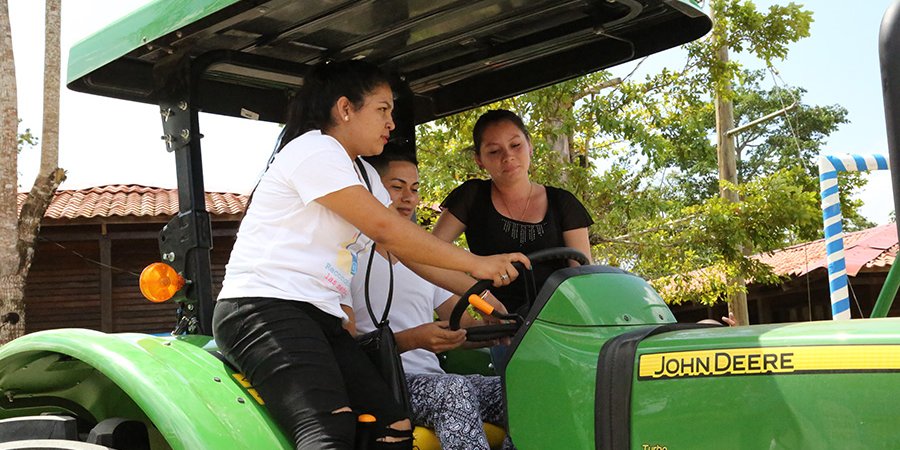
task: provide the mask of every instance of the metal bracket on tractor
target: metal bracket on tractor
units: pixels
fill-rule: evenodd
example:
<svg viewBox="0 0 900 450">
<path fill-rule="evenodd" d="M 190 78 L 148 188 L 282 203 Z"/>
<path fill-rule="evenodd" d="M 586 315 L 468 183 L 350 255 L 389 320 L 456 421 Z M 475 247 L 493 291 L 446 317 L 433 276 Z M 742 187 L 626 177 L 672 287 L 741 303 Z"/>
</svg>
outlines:
<svg viewBox="0 0 900 450">
<path fill-rule="evenodd" d="M 179 320 L 172 334 L 211 334 L 212 310 L 213 304 L 212 293 L 213 285 L 210 269 L 210 251 L 212 247 L 212 235 L 210 217 L 206 210 L 203 180 L 198 111 L 194 104 L 195 94 L 192 58 L 186 56 L 161 62 L 154 71 L 154 83 L 157 91 L 164 133 L 163 138 L 167 150 L 175 155 L 178 186 L 179 213 L 160 231 L 159 244 L 162 259 L 174 268 L 187 281 L 177 300 L 181 306 L 179 310 Z M 171 69 L 170 64 L 175 64 L 175 70 L 161 70 Z"/>
</svg>

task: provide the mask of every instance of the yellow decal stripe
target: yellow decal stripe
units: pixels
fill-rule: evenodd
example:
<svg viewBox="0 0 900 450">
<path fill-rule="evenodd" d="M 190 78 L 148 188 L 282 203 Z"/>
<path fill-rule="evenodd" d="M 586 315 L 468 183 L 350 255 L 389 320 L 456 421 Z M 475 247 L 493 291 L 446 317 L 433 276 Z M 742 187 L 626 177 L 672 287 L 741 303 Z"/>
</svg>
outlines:
<svg viewBox="0 0 900 450">
<path fill-rule="evenodd" d="M 638 376 L 641 379 L 660 379 L 735 375 L 782 374 L 820 372 L 872 371 L 900 371 L 900 345 L 840 345 L 838 346 L 810 346 L 713 349 L 693 351 L 646 354 L 640 356 Z"/>
<path fill-rule="evenodd" d="M 246 388 L 250 388 L 251 384 L 244 374 L 240 373 L 235 373 L 232 375 L 235 379 L 242 387 Z"/>
<path fill-rule="evenodd" d="M 240 373 L 235 373 L 231 376 L 251 395 L 258 404 L 263 405 L 265 404 L 263 400 L 256 390 L 254 389 L 249 381 L 244 374 Z"/>
<path fill-rule="evenodd" d="M 257 403 L 261 405 L 265 405 L 265 403 L 261 397 L 255 389 L 251 388 L 247 389 L 248 393 L 252 396 Z"/>
</svg>

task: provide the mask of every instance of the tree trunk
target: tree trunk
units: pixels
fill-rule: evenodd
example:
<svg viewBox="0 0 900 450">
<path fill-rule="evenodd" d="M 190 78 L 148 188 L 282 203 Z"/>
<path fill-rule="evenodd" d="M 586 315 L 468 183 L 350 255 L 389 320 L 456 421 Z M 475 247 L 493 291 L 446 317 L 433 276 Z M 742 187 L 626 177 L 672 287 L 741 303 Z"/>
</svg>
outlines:
<svg viewBox="0 0 900 450">
<path fill-rule="evenodd" d="M 11 312 L 25 314 L 22 306 L 23 286 L 18 274 L 19 261 L 17 247 L 18 238 L 17 221 L 17 196 L 18 184 L 17 175 L 18 121 L 15 69 L 7 0 L 0 0 L 0 317 Z M 0 328 L 0 343 L 6 342 L 8 337 L 17 333 L 17 326 L 3 324 Z"/>
<path fill-rule="evenodd" d="M 25 314 L 24 306 L 23 302 L 24 298 L 24 278 L 17 274 L 5 275 L 5 274 L 0 277 L 0 311 L 2 311 L 2 315 L 0 315 L 0 344 L 4 344 L 24 334 Z"/>
<path fill-rule="evenodd" d="M 65 178 L 65 172 L 58 168 L 60 61 L 60 24 L 61 7 L 60 0 L 46 0 L 44 108 L 43 133 L 41 137 L 41 168 L 31 190 L 22 206 L 21 211 L 17 211 L 16 201 L 18 188 L 17 166 L 18 120 L 14 60 L 7 0 L 0 0 L 0 111 L 3 115 L 0 133 L 0 175 L 2 182 L 0 193 L 0 272 L 0 344 L 23 335 L 25 327 L 24 287 L 34 254 L 34 243 L 39 232 L 41 221 L 58 186 Z"/>
<path fill-rule="evenodd" d="M 553 133 L 548 138 L 548 142 L 550 147 L 560 160 L 566 163 L 570 163 L 572 159 L 570 143 L 571 138 L 568 134 L 564 132 L 564 119 L 561 117 L 554 117 L 547 120 Z M 558 115 L 561 115 L 567 112 L 560 107 Z"/>
<path fill-rule="evenodd" d="M 17 175 L 18 121 L 16 83 L 11 34 L 8 12 L 8 0 L 0 0 L 0 277 L 6 270 L 12 270 L 19 264 L 14 260 L 15 254 L 17 205 L 16 201 L 18 184 Z"/>
<path fill-rule="evenodd" d="M 40 229 L 41 221 L 57 188 L 65 178 L 65 172 L 58 167 L 59 141 L 59 109 L 61 65 L 60 60 L 61 0 L 45 0 L 45 46 L 43 108 L 43 122 L 41 138 L 41 163 L 39 172 L 19 214 L 18 229 L 19 275 L 25 280 L 32 262 L 34 244 Z"/>
<path fill-rule="evenodd" d="M 41 163 L 38 178 L 45 178 L 58 168 L 60 99 L 60 79 L 61 73 L 60 52 L 61 0 L 46 0 L 45 23 L 45 49 L 44 72 L 43 107 L 43 121 L 41 139 Z"/>
</svg>

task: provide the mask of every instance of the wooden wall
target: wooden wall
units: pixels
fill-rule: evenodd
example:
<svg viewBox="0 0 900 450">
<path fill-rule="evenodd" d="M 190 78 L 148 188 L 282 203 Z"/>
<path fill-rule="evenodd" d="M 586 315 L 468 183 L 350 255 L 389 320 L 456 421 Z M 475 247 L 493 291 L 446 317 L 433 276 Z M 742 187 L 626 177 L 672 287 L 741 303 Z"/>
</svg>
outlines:
<svg viewBox="0 0 900 450">
<path fill-rule="evenodd" d="M 32 332 L 46 329 L 70 327 L 100 329 L 100 267 L 87 262 L 84 258 L 89 258 L 99 261 L 99 249 L 96 242 L 80 241 L 63 243 L 68 249 L 62 249 L 54 245 L 42 242 L 37 245 L 32 266 L 27 279 L 25 292 L 26 332 Z M 83 257 L 77 256 L 74 252 L 80 253 Z"/>
<path fill-rule="evenodd" d="M 25 293 L 26 333 L 57 328 L 85 328 L 108 332 L 130 332 L 165 333 L 174 329 L 177 304 L 170 302 L 156 304 L 143 299 L 138 286 L 138 275 L 146 265 L 159 260 L 157 237 L 163 223 L 143 223 L 139 224 L 127 224 L 44 226 L 35 253 L 34 261 L 27 280 Z M 212 259 L 213 279 L 218 293 L 224 273 L 224 268 L 232 248 L 238 222 L 219 222 L 213 224 L 214 232 Z"/>
<path fill-rule="evenodd" d="M 807 276 L 792 278 L 781 285 L 769 286 L 751 285 L 748 294 L 748 309 L 751 324 L 781 323 L 823 320 L 831 320 L 830 288 L 827 283 L 827 269 L 816 269 Z M 857 276 L 848 278 L 851 288 L 851 318 L 870 317 L 887 275 L 887 268 L 878 268 L 860 272 Z M 712 308 L 691 304 L 670 306 L 679 322 L 692 322 L 706 318 L 718 319 L 727 313 L 727 304 L 721 303 Z M 887 316 L 900 318 L 900 293 L 898 293 Z"/>
<path fill-rule="evenodd" d="M 176 319 L 176 305 L 171 302 L 155 304 L 143 299 L 138 286 L 138 275 L 146 265 L 159 260 L 157 236 L 164 223 L 158 222 L 109 224 L 78 224 L 64 223 L 43 226 L 25 289 L 26 332 L 58 328 L 85 328 L 108 332 L 131 332 L 166 333 L 173 329 Z M 830 319 L 830 302 L 828 298 L 827 273 L 823 269 L 779 286 L 754 286 L 750 288 L 748 305 L 752 323 L 776 323 L 810 320 L 824 320 Z M 216 295 L 220 287 L 239 221 L 213 221 L 214 248 L 212 252 L 212 271 Z M 864 315 L 869 315 L 887 272 L 862 273 L 850 279 Z M 711 309 L 701 305 L 672 305 L 673 312 L 681 322 L 692 322 L 706 318 L 718 318 L 727 313 L 727 306 L 720 304 Z M 900 316 L 900 297 L 890 310 L 890 316 Z M 853 318 L 860 317 L 855 302 L 852 306 Z"/>
</svg>

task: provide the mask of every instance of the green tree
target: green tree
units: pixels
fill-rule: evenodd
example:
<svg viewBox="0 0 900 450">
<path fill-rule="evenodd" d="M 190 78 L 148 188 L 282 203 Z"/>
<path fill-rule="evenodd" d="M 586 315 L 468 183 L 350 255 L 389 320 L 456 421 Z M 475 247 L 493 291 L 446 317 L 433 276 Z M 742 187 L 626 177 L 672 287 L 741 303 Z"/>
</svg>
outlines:
<svg viewBox="0 0 900 450">
<path fill-rule="evenodd" d="M 738 62 L 715 59 L 715 40 L 710 37 L 686 46 L 687 59 L 681 70 L 665 69 L 636 82 L 630 73 L 620 85 L 611 81 L 611 74 L 603 71 L 423 125 L 417 131 L 425 204 L 435 206 L 459 183 L 473 177 L 486 177 L 471 160 L 471 131 L 475 119 L 487 109 L 502 107 L 518 112 L 530 126 L 535 150 L 531 174 L 535 181 L 567 188 L 581 198 L 597 222 L 590 230 L 594 256 L 598 261 L 620 266 L 657 281 L 668 301 L 714 302 L 742 287 L 728 286 L 723 275 L 739 274 L 756 281 L 775 281 L 773 273 L 735 249 L 739 243 L 751 243 L 755 251 L 763 252 L 820 236 L 821 230 L 816 159 L 827 136 L 848 120 L 846 111 L 838 105 L 818 106 L 803 104 L 803 88 L 764 86 L 765 72 L 745 70 Z M 812 15 L 795 4 L 774 6 L 763 14 L 751 3 L 730 0 L 713 3 L 721 19 L 715 25 L 733 51 L 771 63 L 786 56 L 789 44 L 807 35 Z M 715 108 L 712 101 L 725 82 L 735 86 L 730 93 L 738 126 L 797 102 L 792 112 L 737 135 L 738 184 L 725 186 L 737 192 L 743 203 L 729 204 L 718 197 L 719 189 L 715 143 Z M 844 211 L 853 226 L 867 226 L 857 212 L 860 204 L 844 204 Z M 863 185 L 862 177 L 846 177 L 840 182 L 844 195 Z M 434 209 L 421 213 L 426 223 L 434 218 Z"/>
</svg>

